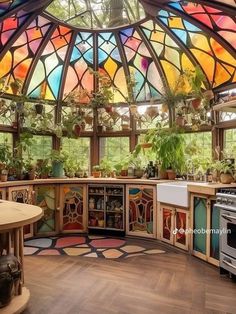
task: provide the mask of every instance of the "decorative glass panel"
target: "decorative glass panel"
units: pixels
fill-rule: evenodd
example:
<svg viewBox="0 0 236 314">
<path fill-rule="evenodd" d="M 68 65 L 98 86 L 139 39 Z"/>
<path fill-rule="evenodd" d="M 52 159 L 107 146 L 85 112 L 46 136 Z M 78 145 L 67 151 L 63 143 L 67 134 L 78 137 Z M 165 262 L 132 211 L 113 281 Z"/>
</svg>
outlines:
<svg viewBox="0 0 236 314">
<path fill-rule="evenodd" d="M 183 212 L 181 212 L 177 210 L 176 213 L 176 227 L 177 231 L 176 236 L 176 242 L 181 244 L 185 246 L 186 244 L 186 236 L 185 232 L 187 224 L 187 213 Z"/>
<path fill-rule="evenodd" d="M 37 229 L 36 233 L 40 234 L 54 232 L 56 231 L 56 221 L 55 223 L 56 216 L 55 211 L 56 213 L 56 206 L 55 191 L 55 187 L 51 185 L 44 185 L 40 186 L 36 186 L 36 205 L 42 208 L 44 213 L 43 217 L 37 222 Z"/>
<path fill-rule="evenodd" d="M 163 238 L 167 240 L 171 240 L 172 234 L 171 236 L 172 228 L 172 210 L 168 208 L 163 207 L 163 215 L 162 219 L 163 223 L 162 229 L 163 227 L 162 234 Z"/>
<path fill-rule="evenodd" d="M 84 204 L 83 195 L 83 191 L 84 187 L 80 186 L 71 186 L 67 185 L 69 186 L 64 186 L 62 190 L 63 196 L 63 205 L 62 203 L 63 211 L 63 223 L 62 230 L 65 231 L 84 231 L 86 228 L 84 218 L 84 207 L 83 209 Z"/>
<path fill-rule="evenodd" d="M 129 232 L 134 232 L 142 234 L 153 234 L 153 189 L 147 188 L 140 188 L 129 188 Z"/>
<path fill-rule="evenodd" d="M 196 231 L 193 235 L 193 248 L 194 250 L 203 254 L 206 254 L 206 240 L 207 220 L 207 214 L 206 199 L 198 197 L 194 197 L 194 220 L 193 227 Z"/>
</svg>

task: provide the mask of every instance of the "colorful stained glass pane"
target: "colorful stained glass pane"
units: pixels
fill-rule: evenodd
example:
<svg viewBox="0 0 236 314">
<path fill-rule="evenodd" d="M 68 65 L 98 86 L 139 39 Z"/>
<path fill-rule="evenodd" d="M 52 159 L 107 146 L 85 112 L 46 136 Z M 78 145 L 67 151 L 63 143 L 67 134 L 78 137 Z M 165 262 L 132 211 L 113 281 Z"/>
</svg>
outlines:
<svg viewBox="0 0 236 314">
<path fill-rule="evenodd" d="M 58 26 L 52 35 L 43 52 L 38 62 L 33 74 L 27 93 L 30 97 L 35 98 L 41 97 L 50 100 L 56 100 L 59 95 L 59 89 L 61 85 L 61 80 L 65 58 L 67 53 L 69 43 L 71 38 L 72 32 L 68 27 Z"/>
<path fill-rule="evenodd" d="M 0 16 L 5 14 L 9 12 L 11 10 L 22 4 L 27 4 L 28 0 L 2 0 L 0 3 Z"/>
<path fill-rule="evenodd" d="M 92 33 L 82 32 L 78 33 L 72 52 L 70 60 L 66 77 L 66 81 L 64 91 L 64 98 L 70 92 L 75 89 L 84 90 L 91 92 L 94 88 L 93 75 L 89 72 L 89 68 L 94 69 L 94 48 L 93 50 L 94 42 L 94 37 Z M 88 102 L 89 100 L 88 98 L 81 102 Z"/>
<path fill-rule="evenodd" d="M 198 232 L 194 233 L 193 238 L 193 248 L 194 250 L 203 254 L 206 254 L 206 233 L 203 231 L 207 229 L 207 214 L 206 199 L 197 197 L 194 197 L 194 227 L 193 225 L 194 230 L 201 230 Z"/>
</svg>

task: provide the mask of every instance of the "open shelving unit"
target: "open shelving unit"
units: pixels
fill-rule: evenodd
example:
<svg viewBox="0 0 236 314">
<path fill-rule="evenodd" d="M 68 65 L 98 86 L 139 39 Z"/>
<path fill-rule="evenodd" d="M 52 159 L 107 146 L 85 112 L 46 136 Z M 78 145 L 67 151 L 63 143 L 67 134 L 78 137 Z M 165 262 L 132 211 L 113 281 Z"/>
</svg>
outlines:
<svg viewBox="0 0 236 314">
<path fill-rule="evenodd" d="M 124 198 L 124 185 L 88 185 L 88 229 L 97 229 L 119 231 L 124 231 L 124 219 L 125 215 L 124 206 L 125 203 Z"/>
</svg>

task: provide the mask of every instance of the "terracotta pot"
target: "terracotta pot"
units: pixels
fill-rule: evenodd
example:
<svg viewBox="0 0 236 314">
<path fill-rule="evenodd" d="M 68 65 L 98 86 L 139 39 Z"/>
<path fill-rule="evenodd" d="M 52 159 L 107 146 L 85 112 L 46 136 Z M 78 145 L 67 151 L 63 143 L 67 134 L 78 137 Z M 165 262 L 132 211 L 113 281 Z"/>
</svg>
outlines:
<svg viewBox="0 0 236 314">
<path fill-rule="evenodd" d="M 128 176 L 128 170 L 123 169 L 122 171 L 121 169 L 120 175 L 123 176 Z"/>
<path fill-rule="evenodd" d="M 121 126 L 123 131 L 126 131 L 130 129 L 129 124 L 122 124 Z"/>
<path fill-rule="evenodd" d="M 93 117 L 91 116 L 86 116 L 84 117 L 85 123 L 86 123 L 90 125 L 92 125 L 93 121 Z"/>
<path fill-rule="evenodd" d="M 214 94 L 212 90 L 206 90 L 203 94 L 205 99 L 209 101 L 213 99 L 214 99 Z"/>
<path fill-rule="evenodd" d="M 6 182 L 8 178 L 8 174 L 1 174 L 0 176 L 1 182 Z"/>
<path fill-rule="evenodd" d="M 177 123 L 175 124 L 181 127 L 184 127 L 185 123 L 185 118 L 182 116 L 177 116 L 175 122 Z"/>
<path fill-rule="evenodd" d="M 161 170 L 159 170 L 159 179 L 164 179 L 162 180 L 167 179 L 168 179 L 168 175 L 167 171 Z"/>
<path fill-rule="evenodd" d="M 168 179 L 171 180 L 175 180 L 176 176 L 176 172 L 171 169 L 170 169 L 166 171 L 168 175 Z"/>
<path fill-rule="evenodd" d="M 101 171 L 93 171 L 92 174 L 94 178 L 100 178 L 101 176 Z"/>
<path fill-rule="evenodd" d="M 234 180 L 233 176 L 231 174 L 225 173 L 221 173 L 220 176 L 220 182 L 224 184 L 231 184 Z"/>
<path fill-rule="evenodd" d="M 114 110 L 113 109 L 112 105 L 107 105 L 105 107 L 105 111 L 108 113 L 110 113 Z"/>
<path fill-rule="evenodd" d="M 198 109 L 201 103 L 202 99 L 198 98 L 194 99 L 193 99 L 191 103 L 193 108 L 196 110 Z"/>
</svg>

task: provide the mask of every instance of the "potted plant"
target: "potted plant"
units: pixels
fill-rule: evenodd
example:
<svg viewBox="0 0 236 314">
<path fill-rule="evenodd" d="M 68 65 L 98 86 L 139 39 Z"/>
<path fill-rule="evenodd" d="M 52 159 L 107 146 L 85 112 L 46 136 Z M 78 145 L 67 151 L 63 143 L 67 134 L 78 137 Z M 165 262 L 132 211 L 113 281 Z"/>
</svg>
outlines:
<svg viewBox="0 0 236 314">
<path fill-rule="evenodd" d="M 232 165 L 228 164 L 228 162 L 224 160 L 222 161 L 221 162 L 221 166 L 222 164 L 220 171 L 220 182 L 224 184 L 230 184 L 234 181 L 233 170 Z"/>
<path fill-rule="evenodd" d="M 114 168 L 112 162 L 106 158 L 103 158 L 100 162 L 100 169 L 102 173 L 102 176 L 105 177 L 114 177 Z"/>
<path fill-rule="evenodd" d="M 17 80 L 12 81 L 10 84 L 11 89 L 13 94 L 16 95 L 17 95 L 19 91 L 22 86 L 22 81 L 19 79 L 15 79 Z"/>
<path fill-rule="evenodd" d="M 26 160 L 25 167 L 26 172 L 28 175 L 29 180 L 34 180 L 36 177 L 36 165 L 32 163 L 32 160 L 28 160 L 27 162 Z"/>
<path fill-rule="evenodd" d="M 1 173 L 0 178 L 1 182 L 6 182 L 8 179 L 8 170 L 7 169 L 3 169 L 2 171 L 1 169 Z"/>
<path fill-rule="evenodd" d="M 93 169 L 92 174 L 94 178 L 98 178 L 101 177 L 101 173 L 100 166 L 99 165 L 95 165 L 94 167 L 93 165 Z"/>
<path fill-rule="evenodd" d="M 57 150 L 52 150 L 50 158 L 51 158 L 52 166 L 52 176 L 56 178 L 59 178 L 64 177 L 64 164 L 67 160 L 68 159 L 68 155 L 65 151 Z"/>
<path fill-rule="evenodd" d="M 51 168 L 49 164 L 49 159 L 38 159 L 37 161 L 36 168 L 36 172 L 38 177 L 42 179 L 46 179 L 48 178 L 51 171 Z"/>
<path fill-rule="evenodd" d="M 75 177 L 75 174 L 78 168 L 76 163 L 74 159 L 70 158 L 69 158 L 65 161 L 64 168 L 66 176 L 69 176 L 67 177 L 71 178 Z"/>
</svg>

